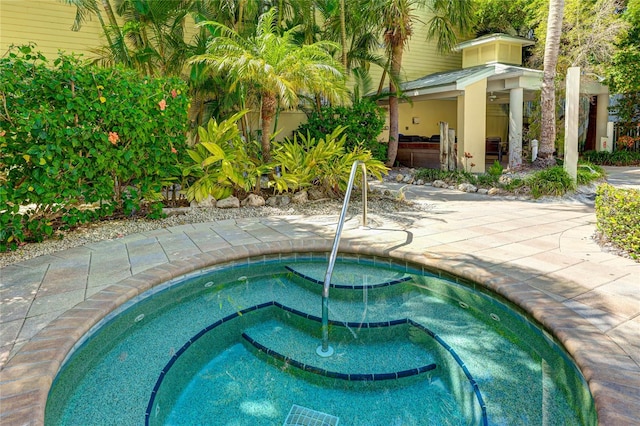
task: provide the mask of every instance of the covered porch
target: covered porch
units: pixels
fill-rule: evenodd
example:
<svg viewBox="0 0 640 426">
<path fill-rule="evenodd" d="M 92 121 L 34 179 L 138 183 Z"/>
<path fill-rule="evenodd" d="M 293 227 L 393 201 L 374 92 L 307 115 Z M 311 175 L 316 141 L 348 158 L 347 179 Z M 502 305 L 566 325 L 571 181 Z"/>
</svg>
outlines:
<svg viewBox="0 0 640 426">
<path fill-rule="evenodd" d="M 465 153 L 467 153 L 467 169 L 470 161 L 475 165 L 471 171 L 483 173 L 486 165 L 498 160 L 506 166 L 515 167 L 521 163 L 525 125 L 524 108 L 525 102 L 534 99 L 541 85 L 542 75 L 541 71 L 510 65 L 495 63 L 431 75 L 406 83 L 401 86 L 408 101 L 400 101 L 400 134 L 397 160 L 402 164 L 412 167 L 437 167 L 439 163 L 439 122 L 447 122 L 455 132 L 457 144 L 457 163 L 459 168 L 465 168 Z"/>
<path fill-rule="evenodd" d="M 542 85 L 542 71 L 528 68 L 522 66 L 522 48 L 533 44 L 532 40 L 501 34 L 490 34 L 458 44 L 457 49 L 462 52 L 462 69 L 432 74 L 400 85 L 405 97 L 399 103 L 399 124 L 400 134 L 397 161 L 411 167 L 434 167 L 439 165 L 439 122 L 447 122 L 450 129 L 455 129 L 457 167 L 469 169 L 469 164 L 473 163 L 472 172 L 484 173 L 486 166 L 497 160 L 510 168 L 521 166 L 528 125 L 525 114 L 527 102 L 535 99 Z M 608 114 L 609 96 L 607 87 L 591 80 L 581 88 L 583 92 L 597 99 L 597 106 L 589 121 L 590 140 L 595 141 L 596 149 L 603 149 L 600 145 L 608 137 Z"/>
</svg>

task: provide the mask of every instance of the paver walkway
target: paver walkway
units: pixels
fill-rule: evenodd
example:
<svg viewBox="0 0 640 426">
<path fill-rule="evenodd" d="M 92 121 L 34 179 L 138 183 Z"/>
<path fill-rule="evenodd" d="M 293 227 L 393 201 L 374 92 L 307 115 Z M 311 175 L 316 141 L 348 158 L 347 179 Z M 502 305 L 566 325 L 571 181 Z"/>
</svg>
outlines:
<svg viewBox="0 0 640 426">
<path fill-rule="evenodd" d="M 405 198 L 423 204 L 424 211 L 369 212 L 370 229 L 360 229 L 358 214 L 347 219 L 340 250 L 347 252 L 383 255 L 440 268 L 474 280 L 520 304 L 546 326 L 563 342 L 585 374 L 595 399 L 601 425 L 640 425 L 640 264 L 603 251 L 592 239 L 596 227 L 593 205 L 574 201 L 539 202 L 502 199 L 426 187 L 406 187 Z M 0 424 L 41 424 L 47 390 L 68 350 L 91 324 L 124 301 L 162 281 L 207 264 L 265 253 L 319 251 L 330 250 L 339 211 L 330 216 L 285 216 L 223 221 L 174 227 L 91 244 L 0 268 L 0 366 Z M 640 169 L 615 169 L 610 177 L 620 185 L 640 187 Z"/>
</svg>

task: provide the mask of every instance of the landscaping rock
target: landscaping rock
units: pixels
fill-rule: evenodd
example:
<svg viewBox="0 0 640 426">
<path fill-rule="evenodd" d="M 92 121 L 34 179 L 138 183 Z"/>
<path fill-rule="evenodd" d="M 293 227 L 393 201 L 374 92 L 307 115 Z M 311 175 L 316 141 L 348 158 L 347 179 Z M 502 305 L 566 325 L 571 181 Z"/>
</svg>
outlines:
<svg viewBox="0 0 640 426">
<path fill-rule="evenodd" d="M 414 184 L 419 185 L 423 185 L 425 184 L 424 180 L 420 179 L 419 179 L 415 182 L 414 183 Z"/>
<path fill-rule="evenodd" d="M 246 207 L 260 207 L 265 205 L 265 200 L 262 196 L 255 194 L 249 194 L 245 199 L 241 201 L 241 206 Z"/>
<path fill-rule="evenodd" d="M 198 202 L 194 200 L 190 203 L 190 207 L 197 208 L 211 208 L 216 207 L 217 202 L 215 198 L 210 195 L 207 198 L 199 202 Z"/>
<path fill-rule="evenodd" d="M 491 187 L 493 188 L 489 189 L 487 194 L 491 196 L 498 195 L 500 194 L 500 190 L 499 188 Z"/>
<path fill-rule="evenodd" d="M 414 180 L 413 176 L 409 175 L 408 175 L 404 177 L 402 181 L 404 183 L 410 184 L 413 183 Z"/>
<path fill-rule="evenodd" d="M 302 190 L 294 194 L 292 198 L 291 197 L 291 202 L 295 204 L 300 204 L 307 203 L 309 199 L 308 194 L 306 190 Z"/>
<path fill-rule="evenodd" d="M 230 196 L 230 197 L 217 201 L 217 205 L 216 203 L 217 208 L 221 209 L 238 208 L 240 207 L 240 202 L 238 198 L 234 196 Z"/>
<path fill-rule="evenodd" d="M 269 197 L 266 201 L 266 205 L 272 207 L 281 207 L 289 205 L 291 201 L 290 197 L 286 195 L 275 195 L 277 196 Z"/>
<path fill-rule="evenodd" d="M 396 175 L 396 179 L 395 177 L 396 182 L 402 182 L 404 179 L 404 175 L 400 174 Z"/>
<path fill-rule="evenodd" d="M 510 176 L 505 175 L 501 175 L 498 180 L 499 183 L 505 185 L 507 185 L 511 183 L 512 179 Z"/>
<path fill-rule="evenodd" d="M 433 187 L 440 188 L 447 188 L 449 185 L 445 182 L 441 180 L 435 180 L 432 184 Z"/>
<path fill-rule="evenodd" d="M 163 208 L 162 210 L 163 214 L 167 216 L 167 217 L 174 216 L 186 215 L 188 213 L 190 209 L 188 208 Z"/>
<path fill-rule="evenodd" d="M 269 197 L 266 201 L 266 205 L 270 207 L 275 207 L 278 205 L 278 201 L 277 196 L 272 196 L 274 197 Z"/>
<path fill-rule="evenodd" d="M 469 193 L 474 193 L 478 191 L 477 187 L 469 183 L 462 183 L 458 185 L 458 190 Z"/>
<path fill-rule="evenodd" d="M 489 190 L 485 188 L 481 188 L 477 190 L 477 192 L 478 194 L 487 195 Z"/>
<path fill-rule="evenodd" d="M 317 200 L 322 199 L 327 197 L 323 190 L 319 188 L 313 187 L 307 191 L 309 200 Z"/>
<path fill-rule="evenodd" d="M 278 198 L 278 205 L 281 206 L 286 206 L 290 204 L 291 203 L 291 199 L 290 197 L 286 195 L 276 197 Z"/>
</svg>

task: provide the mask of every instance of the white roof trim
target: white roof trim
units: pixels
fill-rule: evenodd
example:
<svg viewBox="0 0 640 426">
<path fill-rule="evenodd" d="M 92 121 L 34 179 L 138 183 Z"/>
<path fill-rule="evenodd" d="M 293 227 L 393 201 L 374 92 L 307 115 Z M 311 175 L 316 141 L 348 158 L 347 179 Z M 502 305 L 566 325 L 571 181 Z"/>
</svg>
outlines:
<svg viewBox="0 0 640 426">
<path fill-rule="evenodd" d="M 473 47 L 480 45 L 486 44 L 497 41 L 502 41 L 520 44 L 522 46 L 530 46 L 535 44 L 535 42 L 531 40 L 525 38 L 513 36 L 507 34 L 499 33 L 495 33 L 493 34 L 487 35 L 471 40 L 466 41 L 459 44 L 455 46 L 454 51 L 458 51 L 462 50 L 466 48 Z"/>
</svg>

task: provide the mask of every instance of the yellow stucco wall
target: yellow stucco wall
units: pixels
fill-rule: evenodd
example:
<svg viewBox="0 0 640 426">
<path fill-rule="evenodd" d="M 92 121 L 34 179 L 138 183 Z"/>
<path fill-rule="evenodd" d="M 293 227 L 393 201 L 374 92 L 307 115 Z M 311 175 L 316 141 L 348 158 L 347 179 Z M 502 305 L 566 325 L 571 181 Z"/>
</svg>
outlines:
<svg viewBox="0 0 640 426">
<path fill-rule="evenodd" d="M 293 138 L 293 133 L 302 123 L 306 122 L 307 118 L 305 113 L 301 111 L 293 111 L 289 110 L 287 111 L 281 111 L 278 118 L 277 125 L 278 132 L 274 138 L 275 140 L 280 141 L 286 138 Z M 259 111 L 251 111 L 247 116 L 249 127 L 255 132 L 261 130 L 260 115 Z M 257 134 L 253 134 L 252 136 L 257 138 Z"/>
<path fill-rule="evenodd" d="M 299 111 L 286 111 L 281 113 L 278 119 L 278 129 L 281 131 L 276 135 L 275 140 L 279 141 L 293 136 L 293 132 L 303 123 L 307 121 L 306 113 Z"/>
<path fill-rule="evenodd" d="M 76 8 L 55 0 L 0 0 L 0 51 L 4 54 L 11 44 L 21 45 L 31 42 L 37 43 L 37 49 L 50 59 L 55 58 L 59 50 L 84 54 L 88 57 L 94 57 L 90 50 L 103 44 L 102 30 L 96 17 L 87 21 L 78 32 L 71 31 L 71 27 L 74 21 Z"/>
<path fill-rule="evenodd" d="M 429 137 L 439 133 L 439 123 L 443 121 L 448 123 L 450 129 L 455 129 L 457 125 L 457 108 L 455 100 L 432 100 L 430 101 L 414 102 L 413 104 L 407 103 L 401 103 L 399 108 L 400 116 L 399 125 L 400 133 L 407 135 L 416 135 Z"/>
<path fill-rule="evenodd" d="M 37 50 L 41 52 L 49 59 L 54 59 L 57 55 L 59 50 L 81 54 L 88 58 L 94 58 L 98 56 L 91 51 L 105 45 L 104 33 L 96 16 L 90 15 L 79 31 L 73 31 L 71 28 L 74 22 L 76 11 L 75 6 L 68 5 L 59 0 L 0 0 L 0 50 L 3 55 L 12 44 L 20 45 L 32 42 L 37 43 Z M 185 30 L 188 40 L 197 32 L 193 21 L 189 16 Z M 103 20 L 107 17 L 102 12 Z"/>
</svg>

